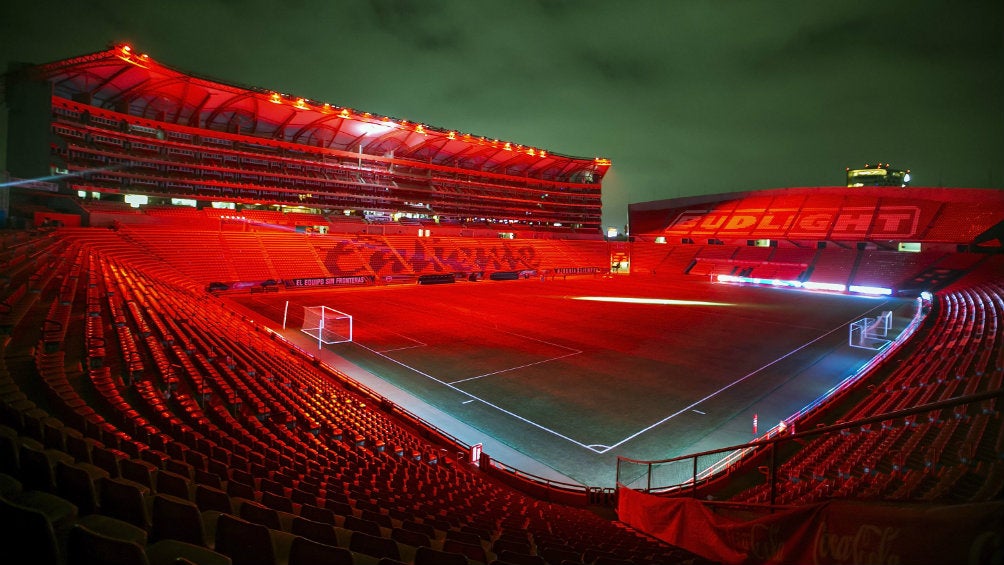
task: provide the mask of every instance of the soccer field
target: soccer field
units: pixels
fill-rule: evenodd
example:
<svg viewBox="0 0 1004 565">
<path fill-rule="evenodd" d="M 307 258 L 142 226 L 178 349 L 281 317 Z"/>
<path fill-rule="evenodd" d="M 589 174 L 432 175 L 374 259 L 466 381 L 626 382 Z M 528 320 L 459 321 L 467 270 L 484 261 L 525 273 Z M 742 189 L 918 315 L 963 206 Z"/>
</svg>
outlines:
<svg viewBox="0 0 1004 565">
<path fill-rule="evenodd" d="M 745 442 L 752 438 L 751 420 L 757 414 L 764 430 L 811 402 L 859 368 L 875 352 L 848 347 L 848 324 L 864 316 L 897 309 L 897 320 L 912 315 L 909 301 L 714 284 L 699 278 L 618 277 L 559 280 L 488 281 L 426 286 L 399 286 L 320 290 L 233 298 L 278 325 L 289 301 L 287 327 L 300 327 L 304 306 L 328 306 L 354 316 L 354 341 L 324 347 L 436 408 L 576 480 L 594 486 L 612 486 L 616 456 L 655 459 Z M 420 406 L 404 407 L 421 416 Z"/>
</svg>

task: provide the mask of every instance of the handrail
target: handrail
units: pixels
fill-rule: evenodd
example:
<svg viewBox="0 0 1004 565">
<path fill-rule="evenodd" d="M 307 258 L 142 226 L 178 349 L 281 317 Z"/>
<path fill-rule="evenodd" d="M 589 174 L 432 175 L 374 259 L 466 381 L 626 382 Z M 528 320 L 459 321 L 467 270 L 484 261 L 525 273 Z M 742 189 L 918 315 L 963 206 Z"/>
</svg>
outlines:
<svg viewBox="0 0 1004 565">
<path fill-rule="evenodd" d="M 763 447 L 772 447 L 783 441 L 795 441 L 825 434 L 911 416 L 962 405 L 967 405 L 998 398 L 1004 398 L 1004 389 L 997 389 L 938 401 L 850 421 L 821 426 L 805 431 L 783 435 L 779 434 L 739 445 L 715 449 L 658 461 L 638 460 L 619 456 L 617 461 L 650 466 L 689 460 L 701 457 L 736 451 L 750 452 Z M 685 487 L 692 488 L 700 477 L 695 474 L 689 481 L 676 485 L 645 489 L 643 492 L 666 492 Z M 618 476 L 618 487 L 629 488 L 620 482 Z M 775 472 L 775 468 L 771 468 L 771 473 Z M 767 480 L 773 480 L 772 476 Z"/>
</svg>

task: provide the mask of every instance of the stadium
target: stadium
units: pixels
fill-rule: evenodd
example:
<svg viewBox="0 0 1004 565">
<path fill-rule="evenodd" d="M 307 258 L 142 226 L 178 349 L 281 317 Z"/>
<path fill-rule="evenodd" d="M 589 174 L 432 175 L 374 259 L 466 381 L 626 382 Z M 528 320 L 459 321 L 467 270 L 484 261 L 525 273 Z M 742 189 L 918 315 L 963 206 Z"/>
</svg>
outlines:
<svg viewBox="0 0 1004 565">
<path fill-rule="evenodd" d="M 104 51 L 10 71 L 5 77 L 9 172 L 0 196 L 6 224 L 1 250 L 3 544 L 20 563 L 493 563 L 504 564 L 739 563 L 994 563 L 1004 552 L 1004 430 L 999 402 L 1004 390 L 1004 192 L 987 189 L 902 186 L 845 186 L 778 188 L 630 204 L 628 236 L 601 232 L 602 181 L 612 163 L 604 157 L 582 157 L 204 77 L 168 66 L 124 44 Z"/>
</svg>

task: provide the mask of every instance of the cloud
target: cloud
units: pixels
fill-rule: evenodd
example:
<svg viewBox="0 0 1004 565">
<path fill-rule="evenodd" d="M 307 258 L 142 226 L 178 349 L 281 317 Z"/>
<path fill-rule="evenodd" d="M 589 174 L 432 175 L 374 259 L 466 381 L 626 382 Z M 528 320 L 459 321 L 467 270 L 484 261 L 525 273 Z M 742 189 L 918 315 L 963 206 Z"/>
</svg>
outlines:
<svg viewBox="0 0 1004 565">
<path fill-rule="evenodd" d="M 1004 3 L 994 0 L 955 4 L 926 0 L 805 2 L 797 0 L 751 0 L 725 3 L 694 0 L 642 0 L 630 3 L 599 0 L 385 0 L 332 2 L 325 0 L 179 0 L 172 2 L 43 1 L 6 3 L 0 9 L 0 51 L 6 58 L 42 62 L 100 50 L 110 41 L 129 40 L 165 64 L 225 81 L 268 88 L 377 113 L 576 155 L 611 157 L 616 181 L 606 186 L 610 218 L 622 218 L 624 203 L 702 193 L 839 183 L 845 166 L 882 159 L 913 168 L 918 183 L 1004 187 L 1004 107 Z"/>
</svg>

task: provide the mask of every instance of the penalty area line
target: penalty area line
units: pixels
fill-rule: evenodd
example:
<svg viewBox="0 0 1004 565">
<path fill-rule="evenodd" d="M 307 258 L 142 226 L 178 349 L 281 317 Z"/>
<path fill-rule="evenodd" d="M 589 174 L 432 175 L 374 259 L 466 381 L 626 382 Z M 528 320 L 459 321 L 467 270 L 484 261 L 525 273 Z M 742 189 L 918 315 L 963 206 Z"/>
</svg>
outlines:
<svg viewBox="0 0 1004 565">
<path fill-rule="evenodd" d="M 584 444 L 547 427 L 507 410 L 488 401 L 462 390 L 454 385 L 408 365 L 378 351 L 365 346 L 357 342 L 353 342 L 360 347 L 369 351 L 417 374 L 425 377 L 470 398 L 484 404 L 509 416 L 569 442 L 573 444 L 597 453 L 602 453 L 605 451 L 598 451 L 592 446 Z M 455 415 L 450 414 L 451 417 L 456 418 Z"/>
<path fill-rule="evenodd" d="M 422 341 L 400 333 L 391 331 L 390 334 L 396 336 L 413 343 L 415 345 L 409 345 L 398 347 L 394 347 L 387 349 L 380 349 L 379 352 L 390 352 L 425 347 L 429 345 Z M 376 352 L 378 350 L 362 345 L 359 340 L 354 340 L 352 341 L 367 349 Z M 371 324 L 375 325 L 379 326 L 379 324 Z"/>
<path fill-rule="evenodd" d="M 576 355 L 582 354 L 583 351 L 551 342 L 517 333 L 503 330 L 499 332 L 515 336 L 524 339 L 544 344 L 553 347 L 569 351 L 569 353 L 513 367 L 506 368 L 483 374 L 452 381 L 451 384 L 457 384 L 520 369 L 529 367 L 553 361 Z"/>
<path fill-rule="evenodd" d="M 475 380 L 482 378 L 516 370 L 554 361 L 583 353 L 580 351 L 574 351 L 574 352 L 559 356 L 550 358 L 513 367 L 503 369 L 479 375 L 461 379 L 449 382 L 451 384 L 457 384 Z"/>
<path fill-rule="evenodd" d="M 625 443 L 655 428 L 687 411 L 692 410 L 697 406 L 755 375 L 767 368 L 793 355 L 837 331 L 843 329 L 850 323 L 859 318 L 863 315 L 858 314 L 848 321 L 800 346 L 758 368 L 685 407 L 666 417 L 630 435 L 599 453 L 604 453 Z M 863 313 L 867 314 L 884 306 L 889 302 L 884 300 L 882 303 Z"/>
</svg>

